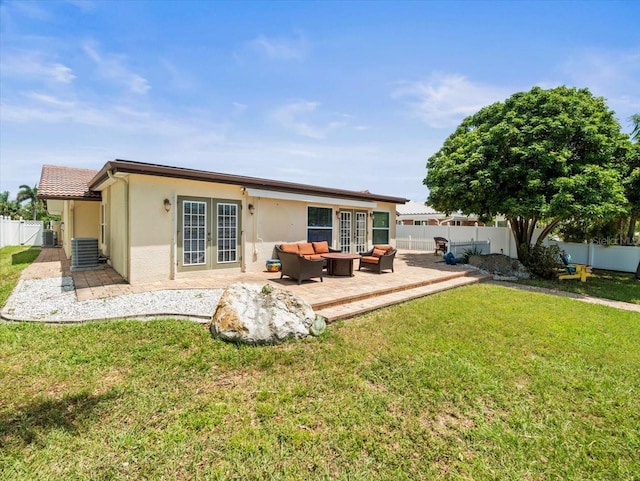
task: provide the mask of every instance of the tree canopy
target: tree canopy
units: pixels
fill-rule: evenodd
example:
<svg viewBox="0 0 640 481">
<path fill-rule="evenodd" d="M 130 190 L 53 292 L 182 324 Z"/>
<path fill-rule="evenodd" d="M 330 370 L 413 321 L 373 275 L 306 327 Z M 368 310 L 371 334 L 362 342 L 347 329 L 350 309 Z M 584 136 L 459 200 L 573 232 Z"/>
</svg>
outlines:
<svg viewBox="0 0 640 481">
<path fill-rule="evenodd" d="M 611 216 L 625 215 L 629 210 L 620 166 L 625 164 L 632 145 L 602 97 L 594 97 L 587 89 L 560 87 L 545 90 L 536 86 L 528 92 L 516 93 L 505 101 L 492 104 L 465 119 L 447 139 L 441 149 L 428 159 L 425 183 L 430 190 L 428 204 L 445 212 L 461 211 L 465 214 L 476 214 L 485 220 L 502 213 L 509 221 L 516 241 L 520 260 L 531 245 L 534 229 L 538 221 L 546 225 L 537 240 L 538 245 L 562 220 L 579 219 L 605 219 Z"/>
</svg>

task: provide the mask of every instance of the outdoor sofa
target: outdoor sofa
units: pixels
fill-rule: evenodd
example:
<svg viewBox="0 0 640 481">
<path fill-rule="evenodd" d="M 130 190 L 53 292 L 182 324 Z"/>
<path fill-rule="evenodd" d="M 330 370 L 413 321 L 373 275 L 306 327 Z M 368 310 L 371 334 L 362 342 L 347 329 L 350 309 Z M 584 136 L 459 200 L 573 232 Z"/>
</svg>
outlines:
<svg viewBox="0 0 640 481">
<path fill-rule="evenodd" d="M 322 258 L 321 254 L 332 252 L 340 252 L 339 250 L 331 248 L 326 241 L 321 242 L 297 243 L 276 245 L 276 251 L 281 263 L 281 278 L 285 275 L 294 279 L 300 284 L 303 280 L 307 280 L 319 277 L 322 283 L 323 268 L 327 265 L 326 259 Z"/>
<path fill-rule="evenodd" d="M 361 256 L 358 270 L 364 267 L 364 268 L 372 270 L 378 273 L 382 273 L 382 271 L 390 269 L 393 273 L 394 271 L 393 263 L 397 250 L 393 246 L 387 245 L 374 245 L 372 249 L 366 252 L 360 253 Z"/>
</svg>

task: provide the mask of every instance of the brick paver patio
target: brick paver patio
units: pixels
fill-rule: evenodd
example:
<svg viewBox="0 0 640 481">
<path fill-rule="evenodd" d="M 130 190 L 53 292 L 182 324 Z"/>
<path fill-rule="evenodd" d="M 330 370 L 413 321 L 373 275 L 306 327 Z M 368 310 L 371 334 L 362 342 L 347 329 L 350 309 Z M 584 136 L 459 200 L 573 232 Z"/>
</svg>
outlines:
<svg viewBox="0 0 640 481">
<path fill-rule="evenodd" d="M 355 260 L 354 277 L 334 277 L 326 275 L 321 283 L 319 279 L 304 281 L 301 285 L 287 277 L 280 279 L 280 273 L 267 272 L 226 274 L 219 271 L 203 276 L 130 285 L 114 270 L 106 264 L 97 269 L 71 272 L 70 263 L 61 248 L 43 248 L 38 258 L 22 274 L 23 278 L 43 278 L 72 275 L 78 301 L 165 289 L 200 289 L 223 288 L 235 282 L 244 282 L 275 285 L 294 292 L 310 303 L 315 310 L 331 312 L 332 317 L 349 317 L 354 311 L 363 312 L 378 297 L 385 296 L 389 299 L 384 305 L 401 302 L 426 294 L 435 289 L 428 287 L 438 285 L 456 287 L 454 281 L 459 278 L 467 278 L 462 284 L 479 280 L 478 275 L 458 266 L 449 266 L 442 262 L 442 257 L 429 252 L 399 251 L 394 262 L 394 272 L 375 273 L 370 271 L 357 271 L 359 261 Z"/>
</svg>

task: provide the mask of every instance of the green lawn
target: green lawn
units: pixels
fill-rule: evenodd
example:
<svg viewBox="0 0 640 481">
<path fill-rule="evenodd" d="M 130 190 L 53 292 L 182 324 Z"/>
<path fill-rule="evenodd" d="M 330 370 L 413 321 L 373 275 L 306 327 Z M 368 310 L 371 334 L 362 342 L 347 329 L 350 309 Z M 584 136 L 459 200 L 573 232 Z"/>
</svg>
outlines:
<svg viewBox="0 0 640 481">
<path fill-rule="evenodd" d="M 23 269 L 36 259 L 40 252 L 40 248 L 20 246 L 7 246 L 0 249 L 0 309 L 4 306 L 10 294 L 18 280 Z"/>
<path fill-rule="evenodd" d="M 638 480 L 640 474 L 640 314 L 492 285 L 474 285 L 385 309 L 331 326 L 323 336 L 273 347 L 240 347 L 212 339 L 205 327 L 184 321 L 113 322 L 61 327 L 27 324 L 0 324 L 0 479 L 339 479 L 348 480 L 487 479 Z"/>
<path fill-rule="evenodd" d="M 589 277 L 584 283 L 577 279 L 565 280 L 544 280 L 538 279 L 522 280 L 518 283 L 542 287 L 591 296 L 631 303 L 640 304 L 640 280 L 636 279 L 634 273 L 625 273 L 594 269 L 593 276 Z"/>
</svg>

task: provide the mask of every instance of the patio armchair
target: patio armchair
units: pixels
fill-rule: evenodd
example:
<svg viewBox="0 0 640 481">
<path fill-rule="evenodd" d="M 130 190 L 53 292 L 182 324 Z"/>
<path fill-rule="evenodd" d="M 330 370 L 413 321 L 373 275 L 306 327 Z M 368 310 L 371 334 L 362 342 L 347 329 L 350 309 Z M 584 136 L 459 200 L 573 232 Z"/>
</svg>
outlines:
<svg viewBox="0 0 640 481">
<path fill-rule="evenodd" d="M 277 255 L 281 262 L 281 280 L 285 275 L 298 281 L 298 285 L 304 280 L 308 280 L 319 277 L 323 283 L 323 268 L 325 264 L 325 259 L 307 259 L 298 253 L 292 252 L 286 252 L 281 249 L 280 246 L 276 246 Z"/>
<path fill-rule="evenodd" d="M 441 250 L 442 254 L 446 254 L 448 250 L 448 241 L 446 238 L 442 237 L 434 237 L 435 247 L 436 245 L 435 249 L 434 254 L 437 254 L 439 250 L 440 252 Z"/>
<path fill-rule="evenodd" d="M 372 249 L 366 252 L 360 253 L 361 256 L 358 270 L 364 268 L 372 270 L 378 273 L 382 273 L 382 271 L 390 269 L 393 273 L 394 271 L 393 263 L 397 250 L 391 246 L 375 245 Z"/>
<path fill-rule="evenodd" d="M 565 266 L 565 271 L 558 276 L 558 280 L 575 279 L 580 279 L 581 282 L 586 282 L 587 278 L 592 275 L 591 267 L 584 264 L 580 264 L 572 263 L 572 257 L 568 254 L 560 256 Z"/>
</svg>

